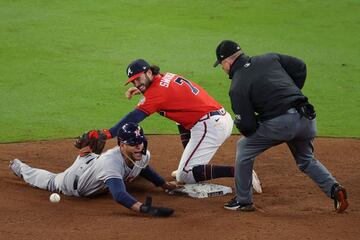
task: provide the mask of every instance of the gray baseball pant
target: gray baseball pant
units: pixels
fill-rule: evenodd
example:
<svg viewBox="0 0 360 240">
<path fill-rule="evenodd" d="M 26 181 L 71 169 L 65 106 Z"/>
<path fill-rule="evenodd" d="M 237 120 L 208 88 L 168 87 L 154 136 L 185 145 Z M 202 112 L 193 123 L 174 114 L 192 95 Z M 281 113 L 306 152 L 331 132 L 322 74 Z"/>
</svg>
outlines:
<svg viewBox="0 0 360 240">
<path fill-rule="evenodd" d="M 313 149 L 313 141 L 316 135 L 316 119 L 310 120 L 302 116 L 293 108 L 282 115 L 272 119 L 262 122 L 256 132 L 251 136 L 241 138 L 237 143 L 235 170 L 235 183 L 236 187 L 237 201 L 243 204 L 248 204 L 253 203 L 252 190 L 252 173 L 255 157 L 266 150 L 272 147 L 280 144 L 286 142 L 294 158 L 299 169 L 310 177 L 321 189 L 330 198 L 332 185 L 336 183 L 335 179 L 321 162 L 314 158 Z"/>
<path fill-rule="evenodd" d="M 74 163 L 67 169 L 63 172 L 57 174 L 46 170 L 31 167 L 25 163 L 21 163 L 21 173 L 24 181 L 30 185 L 34 187 L 46 190 L 53 192 L 59 192 L 65 195 L 71 196 L 75 196 L 80 197 L 76 189 L 74 189 L 74 183 L 76 176 L 80 176 L 90 165 L 88 165 L 88 160 L 92 161 L 95 157 L 92 155 L 88 155 L 83 157 L 78 156 Z"/>
</svg>

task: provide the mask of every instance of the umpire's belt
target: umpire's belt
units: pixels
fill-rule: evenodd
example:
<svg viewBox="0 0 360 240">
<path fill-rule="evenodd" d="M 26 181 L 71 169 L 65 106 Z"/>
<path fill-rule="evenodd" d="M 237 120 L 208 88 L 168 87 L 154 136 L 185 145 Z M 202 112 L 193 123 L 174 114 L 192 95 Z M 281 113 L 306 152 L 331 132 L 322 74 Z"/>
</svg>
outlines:
<svg viewBox="0 0 360 240">
<path fill-rule="evenodd" d="M 223 108 L 220 109 L 215 111 L 213 111 L 208 113 L 201 118 L 200 119 L 198 122 L 201 122 L 208 119 L 213 116 L 219 115 L 224 116 L 226 114 L 226 110 Z"/>
</svg>

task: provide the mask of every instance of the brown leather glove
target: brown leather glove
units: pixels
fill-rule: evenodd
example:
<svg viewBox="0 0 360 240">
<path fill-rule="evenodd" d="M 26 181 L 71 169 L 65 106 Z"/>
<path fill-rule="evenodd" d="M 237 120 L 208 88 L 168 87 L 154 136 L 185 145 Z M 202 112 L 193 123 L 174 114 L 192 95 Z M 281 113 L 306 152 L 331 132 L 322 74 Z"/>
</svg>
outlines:
<svg viewBox="0 0 360 240">
<path fill-rule="evenodd" d="M 92 153 L 100 154 L 103 150 L 105 146 L 106 142 L 106 140 L 112 138 L 111 134 L 108 129 L 104 129 L 100 130 L 93 130 L 86 132 L 77 138 L 74 144 L 75 148 L 81 149 L 85 147 L 89 147 Z"/>
</svg>

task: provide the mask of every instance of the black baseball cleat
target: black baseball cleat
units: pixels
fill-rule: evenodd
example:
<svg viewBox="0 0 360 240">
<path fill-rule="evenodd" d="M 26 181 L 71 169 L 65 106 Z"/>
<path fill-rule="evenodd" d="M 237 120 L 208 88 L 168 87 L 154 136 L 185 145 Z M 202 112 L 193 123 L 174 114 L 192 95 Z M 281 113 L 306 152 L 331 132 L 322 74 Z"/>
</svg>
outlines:
<svg viewBox="0 0 360 240">
<path fill-rule="evenodd" d="M 248 212 L 255 211 L 255 206 L 254 208 L 253 204 L 242 204 L 238 202 L 235 195 L 230 201 L 225 204 L 224 203 L 224 208 L 229 210 L 240 211 Z"/>
<path fill-rule="evenodd" d="M 345 211 L 349 205 L 348 201 L 347 200 L 347 196 L 346 189 L 342 186 L 339 184 L 337 183 L 332 186 L 331 195 L 331 197 L 334 201 L 334 207 L 337 213 L 341 213 Z"/>
</svg>

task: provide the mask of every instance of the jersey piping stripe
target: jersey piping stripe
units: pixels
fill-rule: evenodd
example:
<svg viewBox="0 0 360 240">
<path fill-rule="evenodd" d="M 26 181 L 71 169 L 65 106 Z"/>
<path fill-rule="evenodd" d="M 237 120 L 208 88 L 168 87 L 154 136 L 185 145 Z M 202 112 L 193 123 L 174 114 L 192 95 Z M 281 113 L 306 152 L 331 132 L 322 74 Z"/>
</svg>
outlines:
<svg viewBox="0 0 360 240">
<path fill-rule="evenodd" d="M 185 168 L 196 151 L 204 139 L 207 132 L 207 126 L 206 122 L 203 122 L 204 126 L 204 133 L 202 137 L 197 145 L 193 151 L 190 156 L 187 160 L 183 169 L 184 172 L 188 173 L 190 171 L 185 170 Z"/>
</svg>

